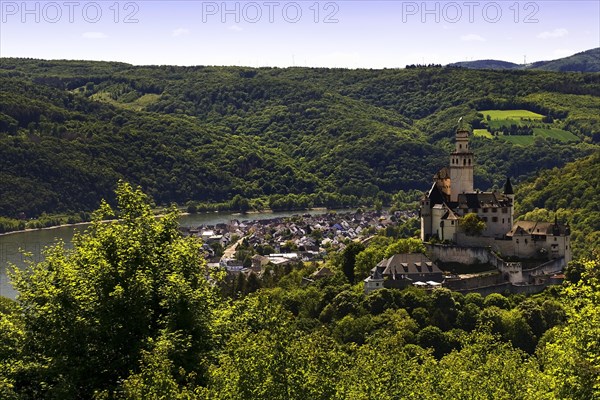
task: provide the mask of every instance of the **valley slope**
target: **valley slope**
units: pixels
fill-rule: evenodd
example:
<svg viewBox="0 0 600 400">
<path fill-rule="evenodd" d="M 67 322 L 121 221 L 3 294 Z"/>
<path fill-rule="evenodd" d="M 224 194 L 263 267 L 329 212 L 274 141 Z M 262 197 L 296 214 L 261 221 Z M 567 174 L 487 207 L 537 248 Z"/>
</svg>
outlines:
<svg viewBox="0 0 600 400">
<path fill-rule="evenodd" d="M 112 201 L 114 187 L 119 178 L 141 186 L 158 204 L 230 201 L 233 197 L 263 200 L 264 204 L 294 194 L 293 202 L 306 195 L 304 205 L 348 205 L 378 200 L 388 204 L 397 191 L 426 190 L 435 171 L 446 164 L 457 120 L 461 116 L 475 128 L 482 120 L 477 110 L 520 108 L 551 116 L 580 139 L 575 145 L 537 137 L 532 145 L 524 146 L 476 137 L 472 142 L 477 158 L 476 187 L 484 190 L 501 184 L 508 174 L 517 182 L 536 175 L 541 169 L 558 167 L 592 153 L 600 136 L 600 83 L 599 74 L 577 74 L 536 71 L 484 71 L 437 67 L 390 70 L 349 70 L 341 69 L 139 66 L 117 63 L 78 61 L 53 61 L 1 58 L 0 65 L 0 155 L 3 165 L 0 175 L 0 215 L 13 218 L 22 215 L 33 218 L 44 212 L 75 212 L 95 209 L 102 197 Z"/>
</svg>

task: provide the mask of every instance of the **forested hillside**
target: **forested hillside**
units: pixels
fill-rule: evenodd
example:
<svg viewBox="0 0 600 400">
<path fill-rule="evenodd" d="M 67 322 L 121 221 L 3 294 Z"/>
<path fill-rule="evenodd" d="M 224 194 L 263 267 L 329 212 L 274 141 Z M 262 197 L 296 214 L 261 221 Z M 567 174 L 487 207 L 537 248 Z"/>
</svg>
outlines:
<svg viewBox="0 0 600 400">
<path fill-rule="evenodd" d="M 474 69 L 496 69 L 500 70 L 511 69 L 517 69 L 521 66 L 515 63 L 499 60 L 489 59 L 484 60 L 464 61 L 449 64 L 449 66 L 454 67 L 458 67 Z"/>
<path fill-rule="evenodd" d="M 597 172 L 600 164 L 600 151 L 596 151 L 592 156 L 568 164 L 561 168 L 557 168 L 543 172 L 538 177 L 520 185 L 517 190 L 516 196 L 519 200 L 516 211 L 524 220 L 553 221 L 555 217 L 564 223 L 568 223 L 572 229 L 571 238 L 576 256 L 590 254 L 593 250 L 600 251 L 600 177 Z"/>
<path fill-rule="evenodd" d="M 538 295 L 460 294 L 444 288 L 428 291 L 413 287 L 403 290 L 381 289 L 365 295 L 361 283 L 352 286 L 345 274 L 347 260 L 358 244 L 348 245 L 342 253 L 327 262 L 335 275 L 315 281 L 309 279 L 316 265 L 277 266 L 259 277 L 252 274 L 233 299 L 224 295 L 222 274 L 213 270 L 208 281 L 200 243 L 195 237 L 182 238 L 177 226 L 177 213 L 172 210 L 163 218 L 154 218 L 147 198 L 140 191 L 122 183 L 118 190 L 118 207 L 112 209 L 104 203 L 86 234 L 78 236 L 71 251 L 59 244 L 50 250 L 45 260 L 15 273 L 14 280 L 20 294 L 16 302 L 0 298 L 0 398 L 10 400 L 39 399 L 270 399 L 274 400 L 383 399 L 564 399 L 593 400 L 600 396 L 600 291 L 598 258 L 579 259 L 564 286 L 555 286 Z M 383 229 L 368 248 L 394 252 L 419 240 L 387 238 Z M 101 223 L 102 218 L 117 214 L 122 223 Z"/>
<path fill-rule="evenodd" d="M 517 64 L 509 62 L 497 60 L 481 60 L 460 62 L 449 64 L 449 66 L 453 66 L 476 69 L 515 69 L 538 70 L 562 72 L 600 72 L 600 48 L 595 48 L 575 54 L 571 56 L 565 57 L 558 59 L 546 61 L 540 61 L 528 64 Z"/>
<path fill-rule="evenodd" d="M 537 138 L 532 146 L 520 146 L 501 141 L 473 138 L 473 148 L 477 155 L 476 186 L 482 190 L 501 184 L 507 174 L 520 181 L 545 168 L 558 167 L 592 153 L 600 136 L 600 85 L 599 74 L 576 74 L 529 71 L 481 71 L 438 67 L 397 70 L 347 70 L 343 69 L 135 66 L 120 63 L 5 59 L 0 59 L 0 157 L 0 215 L 14 218 L 18 216 L 34 217 L 43 213 L 92 211 L 103 197 L 112 201 L 116 181 L 121 178 L 141 186 L 158 204 L 196 202 L 224 202 L 234 198 L 261 199 L 267 207 L 273 198 L 285 205 L 352 205 L 377 199 L 385 204 L 400 190 L 427 189 L 433 173 L 446 163 L 457 121 L 462 116 L 475 127 L 482 121 L 477 110 L 522 108 L 550 116 L 579 138 L 579 143 L 566 145 L 551 139 Z"/>
<path fill-rule="evenodd" d="M 531 64 L 526 67 L 528 69 L 536 69 L 549 71 L 572 72 L 600 72 L 600 48 L 595 48 L 566 57 L 555 60 L 543 61 L 536 62 Z"/>
</svg>

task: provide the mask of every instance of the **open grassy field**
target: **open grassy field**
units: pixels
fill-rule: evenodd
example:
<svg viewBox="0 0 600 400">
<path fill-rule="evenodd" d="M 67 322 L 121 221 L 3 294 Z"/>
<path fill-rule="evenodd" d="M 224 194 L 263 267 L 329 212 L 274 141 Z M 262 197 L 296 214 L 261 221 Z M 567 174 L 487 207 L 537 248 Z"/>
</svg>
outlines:
<svg viewBox="0 0 600 400">
<path fill-rule="evenodd" d="M 521 135 L 507 136 L 501 135 L 497 137 L 501 138 L 500 139 L 511 143 L 525 146 L 533 143 L 535 139 L 535 136 L 528 135 L 530 136 Z"/>
<path fill-rule="evenodd" d="M 551 129 L 543 128 L 534 128 L 534 135 L 537 136 L 548 137 L 560 140 L 564 142 L 578 142 L 580 139 L 572 133 L 561 129 L 555 128 L 549 128 Z"/>
<path fill-rule="evenodd" d="M 532 121 L 526 121 L 507 119 L 494 119 L 496 120 L 487 121 L 488 125 L 491 129 L 499 129 L 503 127 L 509 127 L 514 124 L 520 126 L 532 125 Z"/>
<path fill-rule="evenodd" d="M 545 116 L 526 110 L 482 110 L 478 112 L 483 114 L 486 119 L 488 114 L 492 120 L 519 120 L 522 118 L 527 118 L 533 120 L 540 120 Z"/>
<path fill-rule="evenodd" d="M 113 99 L 110 93 L 102 91 L 92 95 L 91 98 L 94 100 L 103 102 L 108 103 L 116 107 L 126 109 L 137 111 L 142 111 L 148 106 L 154 103 L 160 99 L 160 95 L 156 94 L 145 94 L 138 98 L 130 102 L 125 102 Z"/>
<path fill-rule="evenodd" d="M 563 142 L 576 142 L 580 139 L 570 132 L 564 130 L 557 127 L 547 127 L 553 124 L 544 124 L 541 122 L 543 115 L 526 110 L 481 110 L 480 112 L 484 117 L 491 130 L 495 130 L 513 125 L 524 126 L 532 126 L 534 135 L 520 135 L 506 136 L 500 135 L 499 138 L 508 142 L 521 145 L 528 145 L 532 144 L 537 136 L 548 138 L 558 139 Z M 482 137 L 493 138 L 493 135 L 485 129 L 474 129 L 474 135 Z M 489 114 L 490 120 L 486 120 Z"/>
<path fill-rule="evenodd" d="M 473 130 L 474 136 L 478 136 L 485 137 L 491 139 L 493 138 L 493 135 L 486 129 L 475 129 Z"/>
<path fill-rule="evenodd" d="M 524 136 L 516 136 L 518 135 L 508 136 L 500 135 L 499 137 L 500 139 L 514 144 L 525 145 L 529 145 L 534 142 L 536 137 L 541 137 L 557 139 L 561 141 L 566 143 L 571 142 L 578 142 L 580 139 L 576 136 L 570 132 L 561 129 L 555 128 L 548 129 L 544 128 L 534 128 L 534 135 Z"/>
<path fill-rule="evenodd" d="M 490 128 L 494 129 L 498 129 L 504 126 L 510 126 L 514 124 L 519 126 L 530 125 L 541 122 L 541 119 L 545 116 L 526 110 L 483 110 L 479 112 L 482 113 Z M 488 114 L 491 120 L 487 121 Z"/>
</svg>

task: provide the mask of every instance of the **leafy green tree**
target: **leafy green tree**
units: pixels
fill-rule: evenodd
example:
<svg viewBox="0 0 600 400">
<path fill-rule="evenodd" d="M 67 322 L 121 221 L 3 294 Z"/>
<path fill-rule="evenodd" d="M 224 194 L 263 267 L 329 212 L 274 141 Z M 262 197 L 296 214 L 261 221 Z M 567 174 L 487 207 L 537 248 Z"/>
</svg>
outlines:
<svg viewBox="0 0 600 400">
<path fill-rule="evenodd" d="M 511 308 L 510 302 L 511 301 L 501 294 L 497 293 L 492 293 L 485 297 L 484 303 L 483 305 L 485 308 L 493 306 L 495 306 L 502 309 L 506 309 L 507 310 Z"/>
<path fill-rule="evenodd" d="M 366 338 L 371 331 L 375 329 L 375 323 L 373 318 L 369 315 L 360 316 L 355 318 L 351 315 L 347 315 L 338 321 L 337 321 L 332 333 L 335 338 L 342 343 L 348 343 L 352 342 L 361 345 L 365 342 Z"/>
<path fill-rule="evenodd" d="M 202 398 L 229 399 L 329 399 L 335 397 L 335 386 L 340 370 L 344 370 L 349 357 L 340 351 L 336 342 L 322 331 L 305 334 L 296 330 L 290 314 L 281 308 L 268 293 L 258 292 L 227 308 L 215 326 L 222 336 L 222 349 L 217 355 L 217 362 L 211 365 L 209 384 Z"/>
<path fill-rule="evenodd" d="M 441 359 L 442 356 L 450 351 L 451 349 L 447 339 L 441 329 L 435 326 L 427 326 L 420 331 L 417 335 L 417 342 L 421 347 L 425 348 L 429 348 L 433 349 L 433 353 L 437 359 Z"/>
<path fill-rule="evenodd" d="M 570 284 L 565 288 L 567 320 L 564 325 L 555 327 L 549 331 L 551 337 L 537 351 L 546 375 L 552 380 L 557 398 L 586 399 L 596 399 L 600 397 L 600 330 L 600 258 L 590 260 L 582 260 L 584 268 L 580 281 L 576 284 Z"/>
<path fill-rule="evenodd" d="M 236 298 L 242 297 L 245 295 L 246 291 L 247 279 L 245 274 L 244 273 L 240 273 L 235 276 L 234 280 L 232 297 L 235 299 Z"/>
<path fill-rule="evenodd" d="M 565 270 L 565 276 L 567 280 L 575 284 L 577 284 L 581 279 L 582 275 L 585 271 L 585 265 L 583 260 L 574 260 L 568 263 L 567 267 Z"/>
<path fill-rule="evenodd" d="M 503 332 L 503 326 L 502 322 L 503 310 L 495 306 L 490 306 L 483 309 L 479 315 L 479 319 L 477 325 L 478 328 L 483 329 L 487 329 L 493 334 L 500 336 Z"/>
<path fill-rule="evenodd" d="M 465 304 L 469 304 L 470 303 L 474 304 L 480 308 L 484 306 L 484 297 L 479 293 L 468 293 L 465 297 Z"/>
<path fill-rule="evenodd" d="M 185 400 L 197 398 L 194 393 L 193 384 L 196 378 L 193 373 L 187 375 L 185 370 L 175 368 L 173 357 L 177 352 L 177 346 L 187 346 L 186 340 L 177 335 L 165 335 L 149 341 L 147 350 L 143 350 L 139 371 L 130 375 L 122 384 L 122 390 L 115 397 L 127 400 L 155 400 L 164 399 Z"/>
<path fill-rule="evenodd" d="M 417 346 L 411 345 L 411 351 L 405 351 L 403 340 L 391 333 L 375 343 L 368 343 L 358 348 L 352 355 L 353 361 L 348 368 L 338 374 L 338 384 L 335 398 L 364 400 L 375 399 L 385 400 L 417 398 L 438 399 L 443 398 L 433 393 L 432 381 L 436 380 L 436 362 L 429 352 Z"/>
<path fill-rule="evenodd" d="M 238 194 L 239 195 L 235 195 L 231 201 L 231 209 L 234 210 L 239 211 L 243 213 L 247 212 L 250 208 L 250 205 L 249 200 L 243 197 Z"/>
<path fill-rule="evenodd" d="M 442 310 L 443 311 L 447 311 L 456 308 L 457 304 L 452 295 L 452 292 L 448 289 L 442 288 L 437 289 L 431 292 L 431 297 L 433 301 L 433 306 Z"/>
<path fill-rule="evenodd" d="M 376 290 L 370 293 L 366 296 L 365 303 L 367 310 L 373 315 L 377 315 L 383 313 L 387 309 L 396 308 L 395 298 L 394 294 L 392 290 L 385 288 L 381 288 L 383 289 Z"/>
<path fill-rule="evenodd" d="M 406 238 L 404 239 L 400 239 L 393 243 L 388 246 L 385 250 L 385 257 L 387 258 L 392 256 L 396 254 L 409 253 L 425 253 L 425 248 L 423 244 L 419 239 L 413 238 Z"/>
<path fill-rule="evenodd" d="M 427 292 L 421 289 L 412 286 L 403 290 L 401 296 L 400 306 L 404 308 L 410 312 L 415 309 L 421 307 L 425 309 L 430 309 L 431 303 L 431 299 Z"/>
<path fill-rule="evenodd" d="M 355 262 L 354 275 L 355 273 L 355 280 L 362 280 L 368 276 L 370 272 L 378 263 L 384 259 L 384 249 L 380 248 L 376 246 L 369 246 L 364 250 L 357 254 Z"/>
<path fill-rule="evenodd" d="M 336 295 L 323 311 L 327 310 L 329 308 L 328 312 L 330 312 L 333 319 L 337 320 L 342 318 L 349 314 L 358 315 L 364 312 L 362 308 L 363 294 L 359 294 L 351 290 L 345 290 Z"/>
<path fill-rule="evenodd" d="M 342 270 L 344 274 L 347 278 L 351 285 L 355 283 L 355 268 L 356 258 L 359 253 L 366 249 L 363 244 L 356 242 L 352 242 L 346 246 L 342 252 L 340 261 Z"/>
<path fill-rule="evenodd" d="M 475 331 L 463 341 L 461 351 L 454 351 L 446 356 L 440 361 L 436 378 L 433 382 L 435 386 L 435 391 L 440 398 L 463 399 L 546 399 L 554 398 L 549 389 L 549 380 L 541 372 L 535 359 L 527 357 L 522 351 L 514 349 L 511 345 L 501 341 L 486 331 Z"/>
<path fill-rule="evenodd" d="M 417 322 L 410 316 L 406 310 L 402 309 L 387 309 L 381 314 L 374 318 L 377 324 L 380 328 L 372 334 L 369 339 L 369 343 L 378 343 L 379 340 L 386 342 L 391 339 L 396 343 L 397 347 L 403 346 L 409 343 L 414 343 L 415 339 L 415 335 L 419 329 Z"/>
<path fill-rule="evenodd" d="M 15 385 L 16 383 L 15 378 L 23 369 L 29 366 L 23 362 L 23 353 L 25 334 L 19 309 L 16 303 L 7 298 L 0 298 L 0 358 L 2 361 L 0 364 L 0 398 L 10 400 L 19 398 Z M 34 364 L 28 367 L 36 367 Z"/>
<path fill-rule="evenodd" d="M 478 217 L 476 213 L 469 213 L 462 217 L 459 221 L 459 225 L 464 232 L 468 235 L 473 236 L 479 236 L 485 230 L 486 226 L 485 222 Z"/>
<path fill-rule="evenodd" d="M 117 190 L 118 208 L 114 212 L 105 202 L 94 216 L 94 221 L 85 233 L 76 235 L 70 251 L 59 244 L 47 250 L 45 260 L 25 270 L 16 270 L 12 278 L 19 293 L 17 300 L 21 310 L 27 348 L 23 356 L 38 363 L 40 369 L 15 376 L 16 385 L 24 391 L 35 391 L 45 398 L 90 398 L 96 393 L 114 393 L 120 381 L 140 371 L 140 363 L 146 353 L 156 348 L 152 341 L 167 340 L 175 335 L 179 343 L 168 353 L 172 371 L 186 371 L 173 376 L 193 376 L 196 384 L 205 382 L 205 357 L 212 348 L 211 324 L 216 293 L 206 280 L 206 269 L 199 242 L 193 238 L 183 238 L 178 229 L 177 212 L 174 208 L 159 220 L 153 216 L 148 197 L 128 184 L 120 183 Z M 106 216 L 117 214 L 119 222 L 102 223 Z"/>
<path fill-rule="evenodd" d="M 545 319 L 543 307 L 538 302 L 531 300 L 527 300 L 519 304 L 518 309 L 522 315 L 525 319 L 531 330 L 536 339 L 539 339 L 548 328 L 548 325 Z"/>
<path fill-rule="evenodd" d="M 224 251 L 223 245 L 219 242 L 212 242 L 210 245 L 210 246 L 214 253 L 215 257 L 220 257 L 223 255 Z"/>
<path fill-rule="evenodd" d="M 456 322 L 458 327 L 464 330 L 469 332 L 475 329 L 480 314 L 481 310 L 476 304 L 472 303 L 467 303 L 461 310 L 458 314 Z"/>
<path fill-rule="evenodd" d="M 429 325 L 430 325 L 431 317 L 430 313 L 426 308 L 422 307 L 418 307 L 414 309 L 413 309 L 411 313 L 411 317 L 415 320 L 420 328 L 424 328 Z"/>
<path fill-rule="evenodd" d="M 516 308 L 509 311 L 501 311 L 502 319 L 502 338 L 506 341 L 510 341 L 515 348 L 518 348 L 529 353 L 533 353 L 537 342 L 531 327 L 527 324 L 527 320 L 523 316 L 519 309 Z"/>
<path fill-rule="evenodd" d="M 260 289 L 261 287 L 261 282 L 258 276 L 253 272 L 251 272 L 248 276 L 245 291 L 246 294 L 252 293 Z"/>
<path fill-rule="evenodd" d="M 544 321 L 546 322 L 547 328 L 551 328 L 555 326 L 559 325 L 565 322 L 566 318 L 566 314 L 565 309 L 561 303 L 555 300 L 549 299 L 542 302 L 542 309 Z"/>
</svg>

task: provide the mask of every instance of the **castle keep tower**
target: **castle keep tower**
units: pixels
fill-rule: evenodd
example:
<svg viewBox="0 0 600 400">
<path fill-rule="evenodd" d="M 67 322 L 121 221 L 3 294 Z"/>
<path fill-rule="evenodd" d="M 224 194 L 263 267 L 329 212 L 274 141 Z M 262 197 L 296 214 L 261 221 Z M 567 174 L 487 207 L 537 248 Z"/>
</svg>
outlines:
<svg viewBox="0 0 600 400">
<path fill-rule="evenodd" d="M 473 177 L 474 155 L 469 148 L 469 130 L 458 128 L 456 135 L 455 151 L 450 155 L 450 178 L 451 186 L 450 201 L 454 202 L 458 201 L 458 195 L 464 193 L 470 193 L 474 191 Z"/>
<path fill-rule="evenodd" d="M 504 186 L 503 193 L 510 201 L 511 205 L 510 210 L 510 226 L 512 227 L 514 220 L 514 203 L 515 197 L 511 182 L 509 177 L 508 176 L 506 182 Z"/>
</svg>

